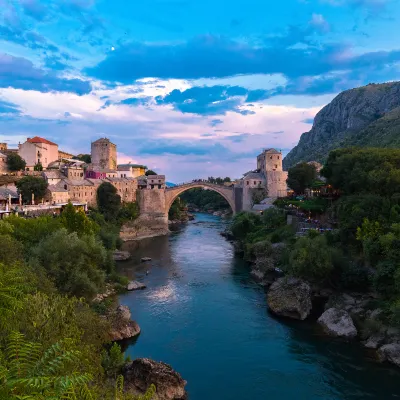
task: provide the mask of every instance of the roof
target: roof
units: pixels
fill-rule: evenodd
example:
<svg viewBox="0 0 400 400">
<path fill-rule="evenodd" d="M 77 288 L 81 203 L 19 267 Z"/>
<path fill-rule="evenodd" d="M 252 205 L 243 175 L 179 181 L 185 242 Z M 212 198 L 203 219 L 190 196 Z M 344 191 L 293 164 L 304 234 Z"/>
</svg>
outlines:
<svg viewBox="0 0 400 400">
<path fill-rule="evenodd" d="M 72 186 L 91 186 L 94 184 L 92 180 L 86 179 L 77 180 L 69 179 L 65 179 L 64 181 L 68 184 Z"/>
<path fill-rule="evenodd" d="M 244 179 L 254 179 L 263 180 L 265 179 L 263 174 L 258 172 L 248 172 L 244 177 Z"/>
<path fill-rule="evenodd" d="M 32 143 L 42 143 L 52 145 L 58 146 L 57 144 L 46 139 L 36 136 L 35 137 L 27 139 L 27 142 Z"/>
<path fill-rule="evenodd" d="M 67 190 L 63 187 L 59 185 L 49 185 L 48 188 L 49 191 L 54 192 L 68 192 L 68 190 Z"/>
<path fill-rule="evenodd" d="M 141 168 L 148 169 L 147 166 L 138 164 L 127 163 L 129 164 L 119 164 L 118 166 L 118 170 L 120 167 L 124 168 L 124 167 Z"/>
<path fill-rule="evenodd" d="M 97 143 L 108 142 L 112 144 L 114 144 L 107 138 L 100 138 L 91 143 Z"/>
<path fill-rule="evenodd" d="M 0 152 L 0 158 L 7 158 L 7 155 L 3 154 L 5 153 Z"/>
<path fill-rule="evenodd" d="M 263 152 L 266 153 L 281 154 L 281 152 L 273 148 L 267 148 L 269 149 L 264 149 Z"/>
<path fill-rule="evenodd" d="M 52 171 L 44 171 L 43 174 L 47 179 L 61 179 L 66 177 L 58 170 L 54 170 Z"/>
<path fill-rule="evenodd" d="M 11 198 L 17 199 L 19 198 L 18 193 L 15 186 L 10 186 L 8 187 L 0 187 L 0 199 L 3 200 L 8 200 L 9 196 L 10 194 L 11 196 Z"/>
</svg>

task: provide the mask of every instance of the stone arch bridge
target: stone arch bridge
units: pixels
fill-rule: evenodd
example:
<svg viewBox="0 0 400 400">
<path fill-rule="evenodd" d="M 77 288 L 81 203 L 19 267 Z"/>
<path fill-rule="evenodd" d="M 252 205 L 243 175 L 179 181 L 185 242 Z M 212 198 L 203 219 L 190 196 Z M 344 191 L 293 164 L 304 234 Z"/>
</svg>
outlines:
<svg viewBox="0 0 400 400">
<path fill-rule="evenodd" d="M 138 191 L 137 200 L 139 204 L 140 212 L 139 218 L 134 221 L 125 224 L 120 233 L 121 238 L 125 240 L 131 240 L 139 238 L 163 235 L 169 233 L 168 224 L 168 212 L 174 200 L 182 193 L 187 190 L 198 187 L 205 188 L 216 192 L 226 199 L 232 210 L 233 214 L 240 212 L 242 209 L 242 188 L 229 187 L 200 181 L 194 181 L 187 183 L 164 189 L 143 189 Z"/>
<path fill-rule="evenodd" d="M 214 191 L 218 193 L 227 201 L 231 208 L 233 213 L 234 214 L 239 211 L 236 203 L 235 202 L 235 192 L 234 187 L 231 187 L 199 181 L 199 182 L 193 181 L 195 182 L 186 183 L 165 189 L 165 211 L 167 214 L 169 210 L 175 199 L 181 194 L 187 190 L 194 188 L 206 188 Z"/>
</svg>

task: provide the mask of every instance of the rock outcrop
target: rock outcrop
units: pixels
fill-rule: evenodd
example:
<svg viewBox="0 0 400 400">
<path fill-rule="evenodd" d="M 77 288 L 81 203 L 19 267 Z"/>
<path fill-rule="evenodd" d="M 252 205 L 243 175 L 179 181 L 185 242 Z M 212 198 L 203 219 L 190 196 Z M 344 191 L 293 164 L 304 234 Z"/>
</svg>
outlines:
<svg viewBox="0 0 400 400">
<path fill-rule="evenodd" d="M 146 391 L 152 383 L 155 385 L 158 400 L 171 400 L 186 399 L 186 393 L 185 389 L 186 381 L 182 378 L 180 374 L 173 370 L 171 366 L 162 362 L 158 362 L 145 358 L 139 358 L 129 363 L 125 366 L 123 371 L 125 387 L 125 391 L 136 393 L 142 393 Z"/>
<path fill-rule="evenodd" d="M 371 84 L 366 86 L 345 91 L 341 93 L 329 104 L 319 111 L 314 120 L 312 128 L 309 132 L 303 133 L 298 144 L 288 154 L 283 161 L 283 165 L 286 169 L 302 161 L 324 161 L 331 150 L 338 148 L 351 146 L 392 147 L 399 144 L 398 133 L 400 121 L 400 81 L 381 84 Z"/>
<path fill-rule="evenodd" d="M 283 277 L 274 282 L 270 287 L 267 296 L 268 305 L 271 311 L 278 315 L 303 320 L 308 317 L 312 309 L 311 294 L 311 288 L 308 283 L 296 278 L 287 278 Z"/>
<path fill-rule="evenodd" d="M 145 289 L 146 287 L 146 285 L 140 282 L 136 281 L 132 281 L 128 283 L 127 288 L 128 291 L 139 290 Z"/>
<path fill-rule="evenodd" d="M 135 321 L 131 320 L 131 313 L 129 307 L 120 305 L 113 312 L 109 313 L 107 317 L 111 324 L 111 330 L 110 335 L 112 341 L 117 341 L 125 339 L 129 339 L 134 337 L 140 334 L 140 327 Z"/>
<path fill-rule="evenodd" d="M 387 344 L 383 346 L 378 350 L 378 354 L 380 361 L 387 361 L 397 366 L 400 366 L 400 344 L 396 343 L 390 343 L 392 344 Z"/>
<path fill-rule="evenodd" d="M 130 259 L 131 258 L 131 254 L 127 251 L 114 250 L 113 257 L 114 261 L 125 261 Z"/>
<path fill-rule="evenodd" d="M 357 337 L 357 330 L 350 315 L 344 310 L 334 308 L 330 308 L 323 313 L 318 320 L 318 322 L 324 329 L 324 331 L 330 335 L 347 339 L 351 339 Z"/>
</svg>

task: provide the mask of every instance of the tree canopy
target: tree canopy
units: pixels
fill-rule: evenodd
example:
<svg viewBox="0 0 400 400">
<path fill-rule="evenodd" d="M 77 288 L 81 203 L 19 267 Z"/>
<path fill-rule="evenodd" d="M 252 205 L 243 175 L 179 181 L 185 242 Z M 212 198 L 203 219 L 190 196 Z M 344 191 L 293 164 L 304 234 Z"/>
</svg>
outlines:
<svg viewBox="0 0 400 400">
<path fill-rule="evenodd" d="M 158 174 L 154 171 L 149 169 L 149 171 L 148 169 L 145 173 L 146 176 L 152 175 L 156 175 Z"/>
<path fill-rule="evenodd" d="M 18 191 L 22 196 L 22 200 L 26 203 L 30 203 L 32 199 L 32 193 L 34 196 L 34 200 L 39 201 L 45 197 L 48 188 L 48 184 L 42 177 L 30 176 L 25 176 L 16 182 L 16 184 Z"/>
<path fill-rule="evenodd" d="M 121 197 L 118 195 L 117 190 L 111 183 L 107 182 L 103 182 L 97 189 L 97 203 L 99 211 L 103 214 L 106 220 L 111 220 L 116 219 L 121 208 Z"/>
<path fill-rule="evenodd" d="M 304 193 L 305 189 L 311 187 L 317 176 L 317 172 L 314 166 L 305 162 L 299 164 L 289 169 L 288 174 L 287 184 L 295 193 L 300 194 Z"/>
<path fill-rule="evenodd" d="M 26 166 L 26 162 L 16 153 L 9 153 L 7 157 L 7 165 L 9 170 L 13 172 L 18 171 L 24 170 Z"/>
</svg>

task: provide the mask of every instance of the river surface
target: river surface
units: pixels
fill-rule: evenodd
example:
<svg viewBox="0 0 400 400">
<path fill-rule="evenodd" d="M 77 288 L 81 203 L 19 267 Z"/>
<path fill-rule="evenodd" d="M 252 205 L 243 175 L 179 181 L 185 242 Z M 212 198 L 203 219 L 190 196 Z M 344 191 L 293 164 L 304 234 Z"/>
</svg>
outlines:
<svg viewBox="0 0 400 400">
<path fill-rule="evenodd" d="M 142 281 L 149 287 L 142 291 L 130 292 L 120 297 L 120 301 L 131 308 L 132 318 L 139 323 L 142 333 L 135 342 L 131 342 L 126 352 L 131 358 L 146 357 L 168 363 L 188 381 L 187 388 L 190 400 L 278 400 L 400 399 L 400 373 L 396 369 L 376 363 L 366 350 L 357 344 L 349 344 L 328 338 L 321 334 L 314 323 L 282 320 L 275 319 L 267 310 L 265 292 L 251 278 L 248 267 L 244 261 L 234 255 L 232 245 L 219 235 L 227 222 L 218 217 L 198 213 L 195 220 L 182 227 L 180 231 L 167 237 L 161 237 L 125 245 L 136 246 L 133 259 L 120 265 L 120 270 L 128 276 Z M 145 256 L 152 257 L 152 262 L 140 264 L 140 258 Z"/>
</svg>

